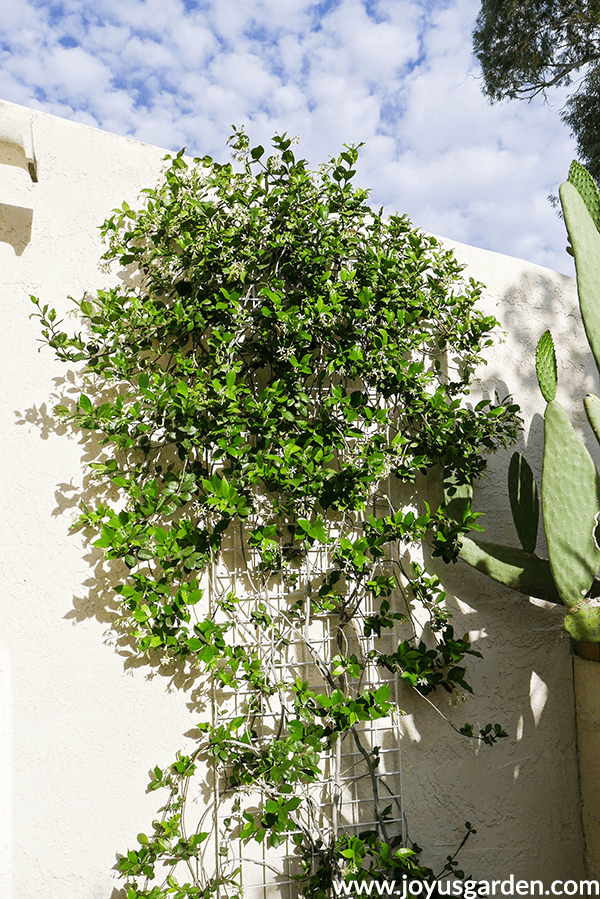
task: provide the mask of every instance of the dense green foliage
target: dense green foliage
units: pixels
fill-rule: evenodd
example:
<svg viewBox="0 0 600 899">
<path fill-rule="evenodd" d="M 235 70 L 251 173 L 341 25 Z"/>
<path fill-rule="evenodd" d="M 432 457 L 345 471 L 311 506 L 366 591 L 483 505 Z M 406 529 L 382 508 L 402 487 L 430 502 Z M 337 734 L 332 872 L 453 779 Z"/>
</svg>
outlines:
<svg viewBox="0 0 600 899">
<path fill-rule="evenodd" d="M 576 140 L 579 156 L 596 180 L 600 180 L 600 5 L 599 0 L 500 0 L 483 0 L 473 35 L 474 51 L 482 67 L 485 93 L 493 102 L 508 98 L 530 98 L 551 88 L 571 85 L 577 74 L 582 79 L 562 110 L 561 117 L 570 128 Z"/>
<path fill-rule="evenodd" d="M 269 157 L 238 131 L 232 139 L 241 170 L 204 158 L 189 166 L 181 153 L 172 159 L 160 187 L 145 192 L 145 204 L 135 212 L 125 203 L 102 227 L 109 246 L 105 258 L 130 272 L 119 286 L 78 304 L 86 328 L 75 337 L 63 331 L 54 311 L 35 300 L 45 339 L 63 361 L 80 364 L 85 387 L 75 407 L 58 410 L 73 427 L 97 434 L 104 456 L 90 465 L 99 481 L 119 496 L 84 509 L 80 521 L 109 559 L 122 560 L 130 573 L 118 586 L 123 622 L 140 655 L 168 658 L 206 675 L 218 712 L 198 725 L 198 747 L 164 770 L 156 767 L 150 789 L 168 791 L 161 822 L 118 862 L 128 884 L 128 899 L 203 896 L 235 892 L 238 875 L 227 847 L 235 835 L 275 848 L 288 838 L 300 863 L 298 882 L 305 895 L 323 896 L 336 876 L 434 876 L 401 839 L 401 811 L 383 801 L 384 772 L 379 772 L 379 748 L 370 742 L 368 723 L 400 714 L 395 697 L 395 676 L 420 692 L 470 690 L 463 661 L 474 652 L 467 636 L 455 637 L 439 580 L 405 555 L 425 538 L 446 560 L 457 556 L 457 537 L 475 524 L 467 504 L 458 523 L 440 507 L 403 499 L 428 472 L 445 468 L 447 484 L 471 483 L 486 467 L 483 455 L 515 437 L 518 410 L 508 401 L 467 405 L 470 379 L 497 322 L 475 310 L 481 285 L 462 282 L 459 263 L 433 238 L 414 230 L 405 216 L 384 217 L 367 206 L 367 192 L 351 187 L 358 150 L 350 146 L 316 174 L 294 156 L 288 137 L 274 138 L 275 154 Z M 314 825 L 310 790 L 321 783 L 331 750 L 347 739 L 355 744 L 372 787 L 377 823 L 359 834 L 330 820 Z M 190 829 L 187 799 L 192 776 L 207 766 L 227 814 L 221 821 L 220 850 L 213 860 L 202 821 Z M 420 638 L 411 616 L 415 601 L 429 614 L 430 642 Z M 489 744 L 505 733 L 488 724 L 477 737 Z M 314 621 L 330 635 L 320 643 L 312 638 Z M 188 869 L 186 886 L 174 880 L 182 865 Z M 403 628 L 404 640 L 392 639 L 395 627 Z M 223 711 L 235 699 L 234 715 Z"/>
</svg>

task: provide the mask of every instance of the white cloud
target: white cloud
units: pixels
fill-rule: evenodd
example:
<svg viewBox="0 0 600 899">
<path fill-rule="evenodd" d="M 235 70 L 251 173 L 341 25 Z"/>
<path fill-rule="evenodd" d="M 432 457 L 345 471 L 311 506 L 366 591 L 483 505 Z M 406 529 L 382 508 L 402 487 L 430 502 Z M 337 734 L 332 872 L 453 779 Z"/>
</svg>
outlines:
<svg viewBox="0 0 600 899">
<path fill-rule="evenodd" d="M 341 0 L 319 6 L 305 0 L 210 0 L 188 13 L 182 0 L 62 0 L 62 16 L 42 0 L 22 0 L 3 14 L 0 30 L 0 97 L 177 150 L 185 144 L 191 152 L 227 159 L 226 141 L 231 123 L 247 125 L 252 142 L 266 143 L 276 130 L 302 135 L 301 153 L 315 165 L 340 151 L 343 143 L 366 141 L 358 167 L 357 184 L 372 188 L 374 204 L 410 214 L 415 224 L 445 236 L 571 272 L 571 262 L 564 252 L 564 229 L 545 199 L 565 177 L 574 146 L 555 112 L 539 101 L 529 104 L 514 102 L 490 107 L 481 93 L 469 38 L 480 0 L 434 0 L 429 3 L 394 0 Z"/>
<path fill-rule="evenodd" d="M 122 51 L 127 57 L 128 70 L 135 73 L 136 79 L 140 79 L 148 73 L 164 71 L 176 71 L 179 67 L 179 61 L 173 51 L 175 49 L 151 39 L 133 34 Z"/>
<path fill-rule="evenodd" d="M 129 0 L 125 3 L 120 0 L 100 0 L 95 4 L 70 0 L 70 6 L 73 11 L 80 14 L 84 13 L 100 21 L 110 16 L 114 21 L 126 24 L 133 30 L 145 34 L 153 34 L 159 39 L 170 31 L 171 23 L 185 15 L 185 9 L 183 3 L 178 0 Z"/>
<path fill-rule="evenodd" d="M 89 28 L 87 42 L 95 51 L 103 56 L 109 52 L 111 57 L 116 57 L 127 61 L 126 49 L 132 33 L 129 27 L 107 24 L 94 24 Z M 79 27 L 70 28 L 67 33 L 84 40 L 85 31 L 79 22 Z"/>
<path fill-rule="evenodd" d="M 245 33 L 254 34 L 265 40 L 279 38 L 282 32 L 303 33 L 310 27 L 311 16 L 310 11 L 314 4 L 305 0 L 300 1 L 292 0 L 267 0 L 261 3 L 254 0 L 220 0 L 211 4 L 208 18 L 224 39 L 234 42 L 242 40 Z"/>
<path fill-rule="evenodd" d="M 365 7 L 357 0 L 349 0 L 328 16 L 324 30 L 320 33 L 322 44 L 334 49 L 329 58 L 343 64 L 345 70 L 365 80 L 375 82 L 380 79 L 395 77 L 396 71 L 418 57 L 419 45 L 417 25 L 418 21 L 415 8 L 409 4 L 400 4 L 404 13 L 401 24 L 396 25 L 389 22 L 375 22 L 367 14 Z M 380 88 L 385 90 L 385 84 L 380 82 Z"/>
<path fill-rule="evenodd" d="M 248 104 L 265 102 L 273 91 L 279 86 L 279 80 L 274 75 L 270 74 L 262 59 L 253 53 L 241 50 L 220 56 L 211 67 L 211 73 L 219 85 L 227 88 L 234 93 L 236 97 Z"/>
<path fill-rule="evenodd" d="M 43 72 L 44 84 L 53 88 L 67 97 L 74 98 L 82 98 L 84 102 L 95 91 L 106 91 L 110 87 L 111 73 L 109 67 L 95 57 L 79 47 L 68 48 L 60 47 L 54 47 L 44 60 Z"/>
<path fill-rule="evenodd" d="M 195 69 L 205 64 L 208 57 L 218 51 L 218 43 L 214 35 L 207 27 L 179 18 L 171 25 L 171 33 L 178 54 L 187 71 Z"/>
</svg>

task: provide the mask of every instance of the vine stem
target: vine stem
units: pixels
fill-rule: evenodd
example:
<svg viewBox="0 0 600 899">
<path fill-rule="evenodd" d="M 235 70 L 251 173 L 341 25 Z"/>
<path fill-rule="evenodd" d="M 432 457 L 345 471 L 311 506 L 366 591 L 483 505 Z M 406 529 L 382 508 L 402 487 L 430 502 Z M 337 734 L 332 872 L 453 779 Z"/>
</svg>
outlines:
<svg viewBox="0 0 600 899">
<path fill-rule="evenodd" d="M 461 732 L 443 713 L 428 697 L 423 694 L 413 685 L 411 685 L 412 689 L 416 692 L 418 696 L 431 706 L 442 719 L 461 737 L 470 739 L 479 740 L 478 736 L 474 735 L 471 737 L 467 734 Z"/>
<path fill-rule="evenodd" d="M 372 786 L 376 813 L 381 832 L 385 842 L 389 845 L 390 840 L 384 820 L 381 811 L 379 793 L 379 781 L 370 757 L 368 753 L 362 744 L 359 737 L 354 724 L 351 729 L 356 746 L 363 757 L 367 765 Z"/>
</svg>

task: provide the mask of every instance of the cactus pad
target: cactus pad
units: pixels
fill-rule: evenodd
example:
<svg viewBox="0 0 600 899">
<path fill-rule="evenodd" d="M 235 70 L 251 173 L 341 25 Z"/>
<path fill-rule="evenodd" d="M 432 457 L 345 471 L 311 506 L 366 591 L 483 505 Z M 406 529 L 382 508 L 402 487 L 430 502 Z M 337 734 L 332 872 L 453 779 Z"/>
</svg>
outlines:
<svg viewBox="0 0 600 899">
<path fill-rule="evenodd" d="M 600 642 L 600 601 L 597 599 L 585 599 L 578 606 L 569 610 L 565 616 L 564 622 L 564 626 L 571 637 L 581 642 Z"/>
<path fill-rule="evenodd" d="M 599 370 L 600 370 L 600 234 L 595 225 L 582 198 L 573 184 L 566 182 L 560 186 L 560 196 L 566 224 L 575 255 L 579 301 L 586 334 Z"/>
<path fill-rule="evenodd" d="M 598 441 L 600 442 L 600 398 L 591 394 L 584 397 L 584 407 L 590 424 Z"/>
<path fill-rule="evenodd" d="M 479 540 L 462 537 L 460 545 L 459 558 L 477 570 L 501 584 L 527 596 L 534 596 L 558 604 L 563 604 L 551 574 L 549 561 L 528 553 L 517 547 L 509 547 Z"/>
<path fill-rule="evenodd" d="M 470 507 L 470 503 L 473 496 L 473 488 L 471 484 L 459 484 L 456 474 L 448 470 L 444 470 L 443 484 L 446 512 L 450 520 L 459 523 L 463 522 L 463 517 L 465 513 Z"/>
<path fill-rule="evenodd" d="M 579 604 L 590 589 L 600 566 L 600 552 L 594 538 L 597 514 L 600 507 L 600 480 L 591 456 L 575 432 L 563 407 L 555 400 L 548 404 L 545 416 L 545 439 L 542 495 L 543 511 L 552 575 L 563 602 L 570 607 Z"/>
<path fill-rule="evenodd" d="M 511 458 L 508 475 L 508 487 L 511 509 L 518 536 L 524 551 L 532 554 L 536 548 L 539 517 L 539 498 L 536 483 L 531 468 L 523 456 L 516 451 Z"/>
<path fill-rule="evenodd" d="M 556 398 L 557 382 L 557 370 L 555 350 L 551 332 L 548 330 L 543 333 L 538 342 L 536 353 L 536 370 L 539 387 L 546 402 L 551 402 Z"/>
<path fill-rule="evenodd" d="M 569 171 L 568 180 L 577 190 L 583 200 L 596 227 L 600 232 L 600 194 L 597 184 L 586 168 L 576 161 L 573 161 Z"/>
</svg>

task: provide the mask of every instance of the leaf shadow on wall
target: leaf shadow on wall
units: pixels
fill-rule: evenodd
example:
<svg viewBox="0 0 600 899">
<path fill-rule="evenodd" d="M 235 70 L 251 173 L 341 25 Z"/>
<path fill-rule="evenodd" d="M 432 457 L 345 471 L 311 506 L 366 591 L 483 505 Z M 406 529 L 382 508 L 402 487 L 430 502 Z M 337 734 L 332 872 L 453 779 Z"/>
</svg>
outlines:
<svg viewBox="0 0 600 899">
<path fill-rule="evenodd" d="M 83 531 L 85 550 L 84 558 L 89 570 L 89 576 L 83 583 L 86 592 L 73 597 L 73 608 L 63 616 L 75 623 L 93 619 L 105 626 L 104 640 L 123 660 L 124 670 L 148 668 L 147 680 L 159 676 L 166 678 L 168 691 L 183 691 L 189 694 L 188 708 L 194 713 L 206 711 L 208 702 L 204 674 L 179 661 L 163 658 L 154 649 L 141 659 L 134 640 L 122 618 L 122 601 L 114 589 L 116 585 L 126 582 L 130 571 L 120 559 L 106 559 L 103 550 L 93 545 L 98 536 L 96 532 L 87 535 Z M 100 503 L 107 503 L 119 508 L 119 492 L 96 476 L 90 464 L 104 461 L 109 457 L 94 433 L 81 431 L 76 434 L 81 453 L 80 482 L 57 483 L 55 493 L 56 505 L 52 513 L 54 517 L 72 518 L 75 522 L 83 507 L 94 508 Z M 63 436 L 73 434 L 70 428 L 56 415 L 47 408 L 59 405 L 73 409 L 83 389 L 76 372 L 68 371 L 61 377 L 54 378 L 54 391 L 51 402 L 31 407 L 19 415 L 16 424 L 28 424 L 38 429 L 41 438 L 46 440 L 51 433 Z M 80 530 L 76 525 L 71 528 L 72 533 Z"/>
</svg>

